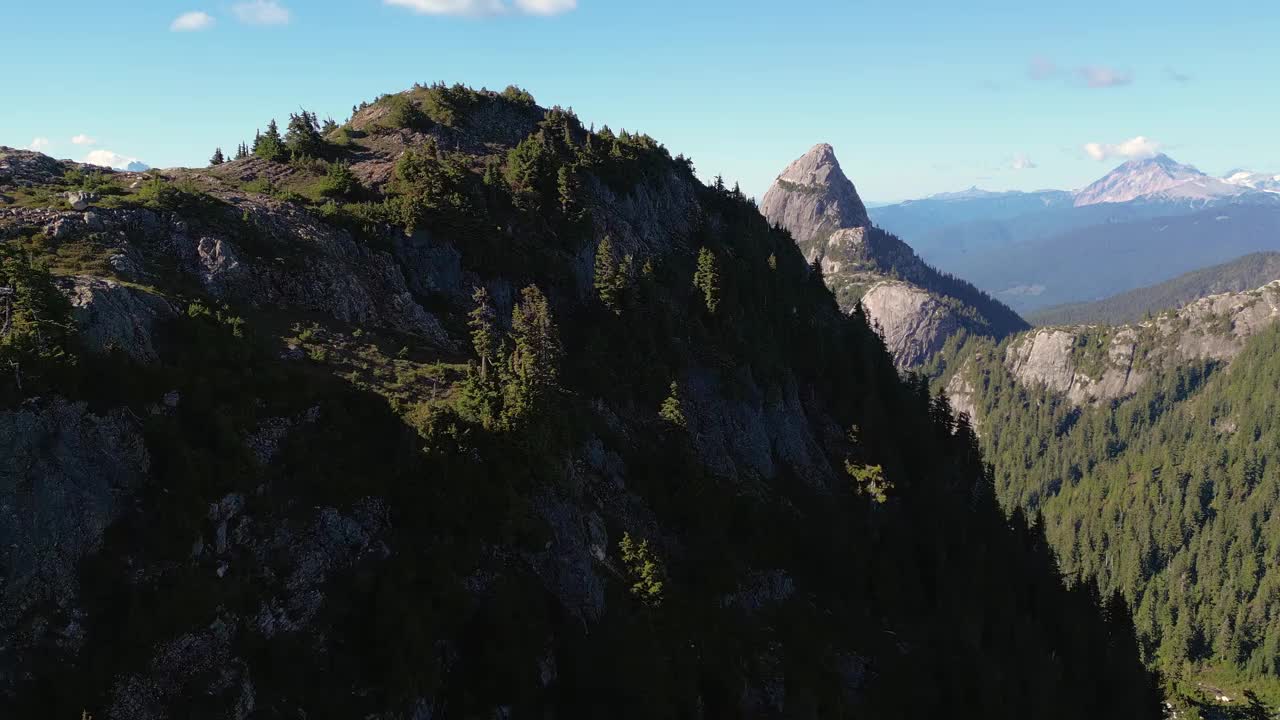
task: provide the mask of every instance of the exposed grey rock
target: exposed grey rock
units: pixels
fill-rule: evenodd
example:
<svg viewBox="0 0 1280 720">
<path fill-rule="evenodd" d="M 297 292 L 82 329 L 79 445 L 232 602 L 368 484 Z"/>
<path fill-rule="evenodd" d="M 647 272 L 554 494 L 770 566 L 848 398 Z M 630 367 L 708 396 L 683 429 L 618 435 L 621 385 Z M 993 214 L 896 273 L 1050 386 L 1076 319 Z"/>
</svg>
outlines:
<svg viewBox="0 0 1280 720">
<path fill-rule="evenodd" d="M 344 513 L 332 508 L 319 508 L 308 524 L 300 527 L 296 523 L 274 524 L 267 538 L 259 537 L 267 528 L 242 520 L 233 534 L 232 545 L 244 547 L 253 559 L 253 566 L 258 568 L 285 567 L 288 571 L 278 592 L 265 599 L 252 623 L 256 632 L 268 638 L 283 632 L 307 631 L 325 601 L 324 585 L 331 575 L 366 557 L 385 558 L 391 552 L 381 538 L 389 526 L 389 510 L 381 499 L 369 498 L 360 502 L 352 511 Z"/>
<path fill-rule="evenodd" d="M 79 192 L 69 192 L 66 196 L 67 201 L 71 208 L 76 211 L 83 211 L 87 209 L 90 203 L 96 199 L 96 196 L 91 193 Z"/>
<path fill-rule="evenodd" d="M 963 322 L 953 308 L 938 297 L 918 287 L 903 282 L 887 281 L 874 284 L 862 298 L 862 304 L 868 316 L 879 328 L 886 345 L 899 367 L 907 368 L 921 365 L 941 349 L 948 338 L 963 328 Z"/>
<path fill-rule="evenodd" d="M 1134 394 L 1156 371 L 1196 360 L 1231 361 L 1243 348 L 1248 339 L 1280 319 L 1280 280 L 1247 293 L 1228 293 L 1202 298 L 1180 309 L 1137 324 L 1114 327 L 1084 326 L 1038 329 L 1017 337 L 1007 348 L 1004 363 L 1017 380 L 1028 385 L 1041 385 L 1077 404 L 1106 402 Z"/>
<path fill-rule="evenodd" d="M 972 381 L 971 374 L 974 361 L 974 357 L 969 357 L 952 376 L 945 387 L 945 394 L 951 406 L 957 415 L 962 414 L 969 416 L 973 430 L 978 431 L 977 423 L 976 390 Z"/>
<path fill-rule="evenodd" d="M 851 182 L 843 174 L 830 145 L 818 145 L 788 167 L 765 195 L 761 209 L 767 220 L 789 231 L 808 262 L 820 265 L 824 280 L 845 312 L 852 312 L 860 301 L 869 320 L 880 329 L 899 369 L 919 367 L 941 348 L 948 337 L 963 328 L 973 334 L 999 337 L 1027 326 L 1013 311 L 991 300 L 980 310 L 966 304 L 979 295 L 972 287 L 967 295 L 963 284 L 944 276 L 921 260 L 905 242 L 870 225 L 866 211 Z"/>
<path fill-rule="evenodd" d="M 269 464 L 278 452 L 281 444 L 287 437 L 291 430 L 302 423 L 314 423 L 320 416 L 320 407 L 316 406 L 294 417 L 272 417 L 260 421 L 254 431 L 246 437 L 245 442 L 257 461 L 263 465 Z"/>
<path fill-rule="evenodd" d="M 762 391 L 744 368 L 734 381 L 735 399 L 728 399 L 719 379 L 713 372 L 693 369 L 681 384 L 689 430 L 694 446 L 704 463 L 716 474 L 748 486 L 776 478 L 781 460 L 797 475 L 819 488 L 829 487 L 834 478 L 830 465 L 812 431 L 794 384 Z"/>
<path fill-rule="evenodd" d="M 853 183 L 844 175 L 831 145 L 823 143 L 816 145 L 786 168 L 763 197 L 761 211 L 771 221 L 789 230 L 798 243 L 804 244 L 820 236 L 842 228 L 864 227 L 870 224 L 865 206 L 859 197 Z"/>
<path fill-rule="evenodd" d="M 605 583 L 596 570 L 596 558 L 609 543 L 603 519 L 593 512 L 584 513 L 583 508 L 554 493 L 540 493 L 533 501 L 533 508 L 546 522 L 552 533 L 552 540 L 549 547 L 531 558 L 532 563 L 548 589 L 572 615 L 585 623 L 594 622 L 603 615 L 605 607 Z"/>
<path fill-rule="evenodd" d="M 322 313 L 344 322 L 383 327 L 419 336 L 446 350 L 456 346 L 436 317 L 417 303 L 394 256 L 358 243 L 345 231 L 327 225 L 309 213 L 287 203 L 265 200 L 225 212 L 241 214 L 243 221 L 254 225 L 252 252 L 231 238 L 198 229 L 175 213 L 136 209 L 98 209 L 91 213 L 76 213 L 46 209 L 21 208 L 0 212 L 0 238 L 23 228 L 39 227 L 49 238 L 64 240 L 89 232 L 92 224 L 102 234 L 120 238 L 120 258 L 110 261 L 127 277 L 137 277 L 134 243 L 144 244 L 169 256 L 177 266 L 216 299 L 262 307 L 273 305 Z"/>
<path fill-rule="evenodd" d="M 66 169 L 75 165 L 74 163 L 64 163 L 38 152 L 0 146 L 0 186 L 24 187 L 55 182 L 61 179 Z"/>
<path fill-rule="evenodd" d="M 253 713 L 255 706 L 255 693 L 248 666 L 234 655 L 232 648 L 235 632 L 235 618 L 217 618 L 208 628 L 183 635 L 158 648 L 147 671 L 120 679 L 115 686 L 108 716 L 111 720 L 164 720 L 170 717 L 170 703 L 179 699 L 188 699 L 193 685 L 200 688 L 200 704 L 205 709 L 219 708 L 218 716 L 238 720 L 246 720 Z"/>
<path fill-rule="evenodd" d="M 88 413 L 85 404 L 54 399 L 47 404 L 0 412 L 0 668 L 8 664 L 2 657 L 23 647 L 48 642 L 38 627 L 55 634 L 61 632 L 45 621 L 31 622 L 20 637 L 14 636 L 29 611 L 51 602 L 72 613 L 78 592 L 78 562 L 100 548 L 105 530 L 128 505 L 130 494 L 142 485 L 150 463 L 137 422 L 124 410 L 100 416 Z"/>
<path fill-rule="evenodd" d="M 177 316 L 165 298 L 147 291 L 122 285 L 114 281 L 88 276 L 75 276 L 64 280 L 62 290 L 69 298 L 73 307 L 73 316 L 78 327 L 80 340 L 92 351 L 99 352 L 118 349 L 138 361 L 149 362 L 157 359 L 153 341 L 153 332 L 157 323 Z"/>
<path fill-rule="evenodd" d="M 425 231 L 420 230 L 410 235 L 399 234 L 394 237 L 394 255 L 405 268 L 405 277 L 409 288 L 414 292 L 422 295 L 439 294 L 460 298 L 464 298 L 463 274 L 461 263 L 462 255 L 452 243 L 439 240 Z"/>
</svg>

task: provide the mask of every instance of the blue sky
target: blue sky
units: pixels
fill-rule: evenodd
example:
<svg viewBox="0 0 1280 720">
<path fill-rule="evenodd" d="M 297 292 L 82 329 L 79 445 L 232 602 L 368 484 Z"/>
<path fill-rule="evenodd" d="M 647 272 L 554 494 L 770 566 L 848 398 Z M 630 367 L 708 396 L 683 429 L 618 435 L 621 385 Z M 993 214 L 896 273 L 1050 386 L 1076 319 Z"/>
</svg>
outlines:
<svg viewBox="0 0 1280 720">
<path fill-rule="evenodd" d="M 862 195 L 869 200 L 901 199 L 966 188 L 1021 189 L 1082 187 L 1127 157 L 1159 150 L 1218 175 L 1238 166 L 1280 173 L 1280 102 L 1276 74 L 1280 64 L 1280 3 L 1130 2 L 894 2 L 851 0 L 164 0 L 31 2 L 16 0 L 0 8 L 7 58 L 0 79 L 0 144 L 39 147 L 57 158 L 124 157 L 158 166 L 203 165 L 215 146 L 232 149 L 270 119 L 304 107 L 343 121 L 354 103 L 419 82 L 445 81 L 500 88 L 512 83 L 528 88 L 543 105 L 571 105 L 586 122 L 644 131 L 693 158 L 702 176 L 720 174 L 759 195 L 786 164 L 816 142 L 831 142 Z"/>
</svg>

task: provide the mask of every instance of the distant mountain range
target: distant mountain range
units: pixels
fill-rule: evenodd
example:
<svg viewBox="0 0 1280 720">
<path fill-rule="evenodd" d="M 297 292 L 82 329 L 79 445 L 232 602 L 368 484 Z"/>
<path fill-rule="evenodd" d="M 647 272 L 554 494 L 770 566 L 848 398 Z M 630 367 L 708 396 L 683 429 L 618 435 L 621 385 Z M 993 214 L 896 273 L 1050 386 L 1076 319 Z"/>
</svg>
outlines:
<svg viewBox="0 0 1280 720">
<path fill-rule="evenodd" d="M 1201 298 L 1216 294 L 1247 291 L 1280 279 L 1280 252 L 1258 252 L 1244 256 L 1230 262 L 1194 271 L 1156 285 L 1140 288 L 1095 302 L 1071 304 L 1053 307 L 1029 315 L 1027 319 L 1036 325 L 1121 324 L 1138 322 L 1148 315 L 1178 308 Z"/>
<path fill-rule="evenodd" d="M 963 277 L 1023 313 L 1059 304 L 1092 301 L 1175 277 L 1183 273 L 1257 251 L 1280 250 L 1280 179 L 1264 173 L 1235 171 L 1220 179 L 1161 155 L 1152 158 L 1127 162 L 1080 191 L 990 192 L 975 188 L 872 209 L 869 216 L 877 226 L 908 241 L 925 260 L 942 270 Z"/>
</svg>

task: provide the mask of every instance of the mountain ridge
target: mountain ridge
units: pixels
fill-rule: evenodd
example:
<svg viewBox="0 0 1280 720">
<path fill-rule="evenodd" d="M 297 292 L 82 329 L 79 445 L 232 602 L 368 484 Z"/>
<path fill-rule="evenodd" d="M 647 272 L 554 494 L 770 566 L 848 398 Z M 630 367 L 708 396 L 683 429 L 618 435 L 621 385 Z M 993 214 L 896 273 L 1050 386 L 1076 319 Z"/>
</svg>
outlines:
<svg viewBox="0 0 1280 720">
<path fill-rule="evenodd" d="M 356 110 L 358 120 L 323 134 L 306 111 L 263 133 L 251 155 L 213 168 L 111 174 L 0 149 L 0 282 L 4 311 L 17 313 L 0 346 L 0 507 L 0 653 L 0 710 L 15 717 L 333 717 L 936 717 L 945 712 L 992 718 L 1157 717 L 1160 709 L 1121 604 L 1064 583 L 1034 522 L 1000 511 L 969 427 L 919 384 L 905 384 L 866 319 L 842 312 L 787 233 L 774 229 L 742 193 L 698 182 L 691 163 L 644 134 L 588 129 L 568 110 L 539 108 L 527 93 L 434 85 L 384 97 Z"/>
<path fill-rule="evenodd" d="M 1280 252 L 1260 252 L 1249 254 L 1228 262 L 1193 271 L 1164 282 L 1088 303 L 1080 303 L 1048 308 L 1029 315 L 1027 319 L 1034 325 L 1056 325 L 1093 323 L 1116 324 L 1140 321 L 1144 315 L 1174 309 L 1202 297 L 1229 292 L 1241 292 L 1261 286 L 1280 278 Z"/>
<path fill-rule="evenodd" d="M 861 308 L 882 331 L 885 341 L 901 368 L 915 368 L 925 363 L 945 344 L 946 339 L 960 330 L 998 337 L 1028 327 L 1016 313 L 959 279 L 939 272 L 922 261 L 906 243 L 872 225 L 851 181 L 845 176 L 830 144 L 820 143 L 787 167 L 764 196 L 760 211 L 772 223 L 790 232 L 808 261 L 821 270 L 822 276 L 846 313 Z"/>
</svg>

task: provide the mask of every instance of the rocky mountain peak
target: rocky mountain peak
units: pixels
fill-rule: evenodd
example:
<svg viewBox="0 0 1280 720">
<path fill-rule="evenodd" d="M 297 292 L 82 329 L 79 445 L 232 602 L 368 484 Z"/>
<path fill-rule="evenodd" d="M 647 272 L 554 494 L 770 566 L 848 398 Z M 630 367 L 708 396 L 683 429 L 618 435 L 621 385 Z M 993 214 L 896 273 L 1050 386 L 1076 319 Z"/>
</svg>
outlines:
<svg viewBox="0 0 1280 720">
<path fill-rule="evenodd" d="M 789 165 L 778 177 L 763 199 L 761 211 L 770 221 L 787 229 L 799 243 L 804 244 L 816 237 L 839 229 L 865 227 L 870 224 L 866 209 L 853 184 L 844 173 L 831 145 L 821 142 Z"/>
<path fill-rule="evenodd" d="M 1154 198 L 1197 201 L 1206 201 L 1240 194 L 1240 188 L 1220 179 L 1211 177 L 1192 166 L 1179 163 L 1163 153 L 1150 158 L 1131 160 L 1120 165 L 1105 176 L 1077 193 L 1075 203 L 1076 207 L 1102 203 L 1117 203 Z"/>
<path fill-rule="evenodd" d="M 867 212 L 854 186 L 842 170 L 831 145 L 821 142 L 784 169 L 763 199 L 760 210 L 770 222 L 788 230 L 807 260 L 820 264 L 825 281 L 844 311 L 851 311 L 859 304 L 880 330 L 884 342 L 900 368 L 918 367 L 940 350 L 946 339 L 962 328 L 975 335 L 1000 337 L 1025 328 L 1027 324 L 1012 311 L 963 281 L 943 275 L 920 259 L 906 242 L 871 225 Z"/>
</svg>

